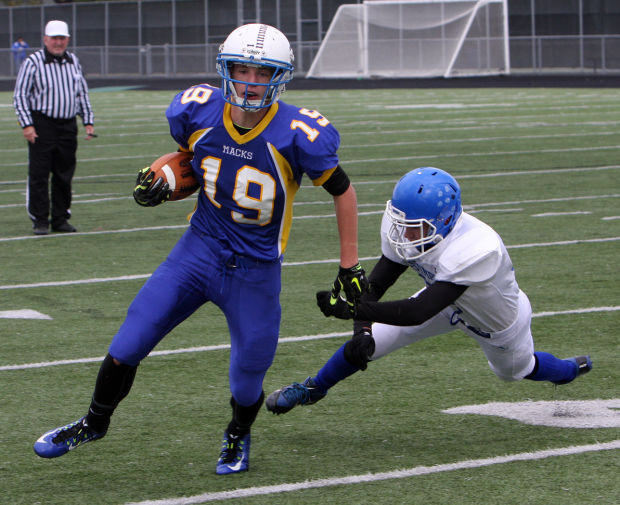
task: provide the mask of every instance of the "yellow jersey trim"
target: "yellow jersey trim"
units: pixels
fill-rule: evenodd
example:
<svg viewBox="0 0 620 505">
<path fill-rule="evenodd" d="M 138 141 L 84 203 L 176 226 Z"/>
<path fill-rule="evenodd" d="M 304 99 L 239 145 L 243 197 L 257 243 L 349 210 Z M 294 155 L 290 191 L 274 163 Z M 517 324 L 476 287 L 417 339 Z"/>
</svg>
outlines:
<svg viewBox="0 0 620 505">
<path fill-rule="evenodd" d="M 232 105 L 229 103 L 225 103 L 223 114 L 223 120 L 225 128 L 233 140 L 238 144 L 244 144 L 252 140 L 258 136 L 263 132 L 275 115 L 277 113 L 279 104 L 277 102 L 271 106 L 267 113 L 259 123 L 247 133 L 242 135 L 238 132 L 233 123 L 231 115 L 231 109 Z"/>
<path fill-rule="evenodd" d="M 328 170 L 323 173 L 319 178 L 312 180 L 313 185 L 316 186 L 322 186 L 331 176 L 336 169 L 338 167 L 334 167 L 334 168 Z"/>
<path fill-rule="evenodd" d="M 299 186 L 293 175 L 290 163 L 282 156 L 272 144 L 267 143 L 268 148 L 273 161 L 278 169 L 278 174 L 282 186 L 284 190 L 285 200 L 284 210 L 279 232 L 278 243 L 278 252 L 280 257 L 285 252 L 291 232 L 293 216 L 293 204 L 294 198 L 299 188 Z"/>
</svg>

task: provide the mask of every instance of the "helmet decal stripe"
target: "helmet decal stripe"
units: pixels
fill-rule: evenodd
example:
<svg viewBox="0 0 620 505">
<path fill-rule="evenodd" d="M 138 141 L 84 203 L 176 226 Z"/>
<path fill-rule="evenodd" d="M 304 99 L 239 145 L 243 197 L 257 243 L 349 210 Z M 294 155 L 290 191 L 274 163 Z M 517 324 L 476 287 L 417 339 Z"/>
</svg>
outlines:
<svg viewBox="0 0 620 505">
<path fill-rule="evenodd" d="M 256 47 L 260 49 L 263 49 L 267 29 L 267 25 L 261 25 L 259 29 L 257 39 L 257 43 Z"/>
</svg>

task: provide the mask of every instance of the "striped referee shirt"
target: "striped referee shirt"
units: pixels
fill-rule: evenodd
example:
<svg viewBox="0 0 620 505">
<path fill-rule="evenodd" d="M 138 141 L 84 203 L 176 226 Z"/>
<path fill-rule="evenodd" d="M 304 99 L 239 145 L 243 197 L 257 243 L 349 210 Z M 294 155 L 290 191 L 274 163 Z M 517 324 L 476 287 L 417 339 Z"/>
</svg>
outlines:
<svg viewBox="0 0 620 505">
<path fill-rule="evenodd" d="M 71 119 L 77 115 L 81 116 L 84 125 L 94 124 L 94 117 L 88 94 L 88 87 L 78 59 L 74 54 L 67 51 L 62 57 L 55 57 L 44 48 L 30 55 L 23 63 L 19 70 L 14 91 L 13 102 L 19 123 L 22 128 L 33 125 L 32 112 L 38 112 L 55 119 Z"/>
</svg>

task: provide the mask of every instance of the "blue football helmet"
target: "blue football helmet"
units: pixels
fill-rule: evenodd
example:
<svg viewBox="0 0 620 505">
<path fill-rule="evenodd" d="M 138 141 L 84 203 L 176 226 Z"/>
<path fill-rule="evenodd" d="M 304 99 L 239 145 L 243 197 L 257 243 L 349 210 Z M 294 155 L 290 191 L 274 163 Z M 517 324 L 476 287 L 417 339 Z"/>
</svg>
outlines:
<svg viewBox="0 0 620 505">
<path fill-rule="evenodd" d="M 431 248 L 446 237 L 454 227 L 462 212 L 460 188 L 455 178 L 441 169 L 430 167 L 422 167 L 410 171 L 399 180 L 395 186 L 391 200 L 387 202 L 386 211 L 391 222 L 387 237 L 392 250 L 403 260 L 412 261 L 427 253 Z"/>
<path fill-rule="evenodd" d="M 220 47 L 216 62 L 217 73 L 222 77 L 221 89 L 225 100 L 233 105 L 242 107 L 246 111 L 256 111 L 270 106 L 277 101 L 284 90 L 286 84 L 292 80 L 294 56 L 288 40 L 284 34 L 274 27 L 264 24 L 254 23 L 235 28 Z M 270 81 L 265 84 L 236 80 L 231 77 L 231 72 L 233 64 L 240 64 L 259 67 L 266 67 L 273 72 Z M 262 99 L 258 100 L 248 98 L 247 84 L 267 87 Z M 240 83 L 246 85 L 244 95 L 238 96 L 233 83 Z"/>
</svg>

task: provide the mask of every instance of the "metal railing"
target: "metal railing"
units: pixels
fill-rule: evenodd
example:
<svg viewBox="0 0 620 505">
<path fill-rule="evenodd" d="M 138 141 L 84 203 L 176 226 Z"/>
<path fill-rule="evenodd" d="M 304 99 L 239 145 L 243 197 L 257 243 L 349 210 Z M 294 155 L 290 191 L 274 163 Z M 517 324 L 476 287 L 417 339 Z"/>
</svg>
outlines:
<svg viewBox="0 0 620 505">
<path fill-rule="evenodd" d="M 72 49 L 78 56 L 86 75 L 110 78 L 117 77 L 171 77 L 187 75 L 216 76 L 215 61 L 219 44 L 173 44 L 153 45 L 147 44 L 142 46 L 78 46 Z M 510 38 L 510 53 L 511 67 L 514 71 L 535 73 L 564 71 L 571 73 L 620 73 L 620 35 L 591 35 L 587 36 L 543 36 Z M 293 44 L 296 53 L 303 52 L 305 65 L 295 70 L 298 76 L 305 75 L 319 46 L 319 42 L 298 42 Z M 10 78 L 17 74 L 10 49 L 0 49 L 0 78 Z"/>
</svg>

